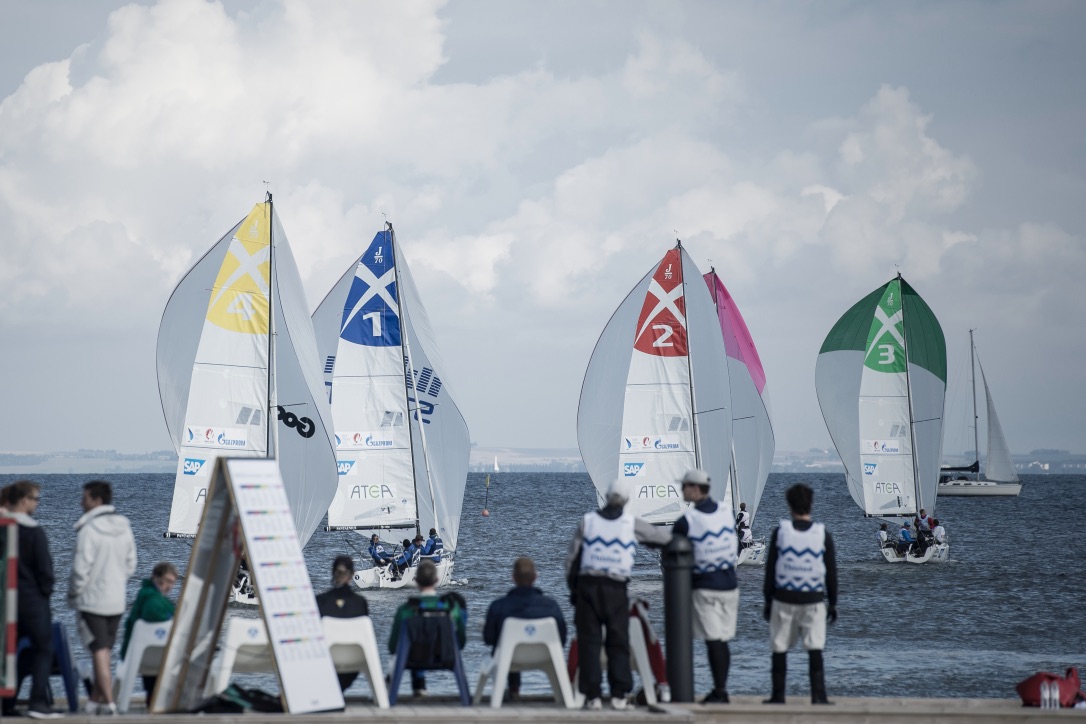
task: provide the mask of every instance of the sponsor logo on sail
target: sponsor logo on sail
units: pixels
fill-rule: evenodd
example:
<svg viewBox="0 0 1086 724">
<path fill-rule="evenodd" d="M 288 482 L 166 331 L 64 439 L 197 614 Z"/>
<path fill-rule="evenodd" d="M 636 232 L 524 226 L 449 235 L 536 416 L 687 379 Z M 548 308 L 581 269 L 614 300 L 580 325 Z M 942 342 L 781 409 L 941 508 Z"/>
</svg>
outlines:
<svg viewBox="0 0 1086 724">
<path fill-rule="evenodd" d="M 864 463 L 864 475 L 875 475 L 877 472 L 877 467 L 878 467 L 876 463 Z"/>
<path fill-rule="evenodd" d="M 891 495 L 901 495 L 902 491 L 901 486 L 895 482 L 875 482 L 874 489 L 876 493 Z"/>
<path fill-rule="evenodd" d="M 349 498 L 354 499 L 370 500 L 375 499 L 391 499 L 395 498 L 395 493 L 392 486 L 385 484 L 376 484 L 372 485 L 356 485 L 352 487 Z"/>
<path fill-rule="evenodd" d="M 343 460 L 337 460 L 338 475 L 342 476 L 349 475 L 354 467 L 355 465 L 355 461 Z"/>
<path fill-rule="evenodd" d="M 394 444 L 394 438 L 392 429 L 386 429 L 381 431 L 356 431 L 336 433 L 337 443 L 336 447 L 342 449 L 371 449 L 392 448 Z"/>
<path fill-rule="evenodd" d="M 183 465 L 183 475 L 193 476 L 200 473 L 205 464 L 206 460 L 202 459 L 189 458 L 185 458 Z"/>
<path fill-rule="evenodd" d="M 652 447 L 657 450 L 676 450 L 680 449 L 680 444 L 674 436 L 663 436 L 655 439 L 652 444 Z"/>
<path fill-rule="evenodd" d="M 364 443 L 366 447 L 377 448 L 390 448 L 393 444 L 392 435 L 389 433 L 372 433 L 366 436 Z"/>
<path fill-rule="evenodd" d="M 643 462 L 631 462 L 629 463 L 625 463 L 623 467 L 623 473 L 625 477 L 637 477 L 643 475 L 645 463 Z"/>
<path fill-rule="evenodd" d="M 669 484 L 667 485 L 648 485 L 642 486 L 638 489 L 637 498 L 642 499 L 677 498 L 682 497 L 675 485 Z"/>
<path fill-rule="evenodd" d="M 244 448 L 247 444 L 247 430 L 243 428 L 222 428 L 193 426 L 186 428 L 186 444 L 197 447 L 236 448 Z"/>
<path fill-rule="evenodd" d="M 899 454 L 901 451 L 900 439 L 883 439 L 879 440 L 866 440 L 864 443 L 864 452 L 874 454 Z"/>
</svg>

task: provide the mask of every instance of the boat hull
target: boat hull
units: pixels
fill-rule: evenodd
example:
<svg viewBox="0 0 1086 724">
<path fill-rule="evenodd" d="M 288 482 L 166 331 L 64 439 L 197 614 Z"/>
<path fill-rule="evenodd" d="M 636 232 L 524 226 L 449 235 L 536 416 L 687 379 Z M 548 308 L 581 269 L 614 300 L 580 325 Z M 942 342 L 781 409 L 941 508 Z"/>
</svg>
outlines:
<svg viewBox="0 0 1086 724">
<path fill-rule="evenodd" d="M 752 565 L 765 565 L 768 554 L 768 548 L 763 540 L 753 542 L 755 543 L 751 546 L 740 550 L 737 565 L 749 564 Z"/>
<path fill-rule="evenodd" d="M 388 566 L 366 568 L 356 572 L 353 579 L 355 586 L 361 589 L 386 588 L 390 589 L 409 588 L 416 588 L 415 575 L 418 567 L 410 567 L 404 571 L 401 577 L 397 579 L 393 578 Z M 452 576 L 454 565 L 454 561 L 450 559 L 445 559 L 437 564 L 439 577 L 437 587 L 449 585 L 452 581 Z"/>
<path fill-rule="evenodd" d="M 949 558 L 949 547 L 948 543 L 944 543 L 929 546 L 922 555 L 914 555 L 911 551 L 902 556 L 893 545 L 879 548 L 883 558 L 889 563 L 910 563 L 914 564 L 935 563 L 945 563 Z"/>
<path fill-rule="evenodd" d="M 999 483 L 988 481 L 965 481 L 951 481 L 938 484 L 938 496 L 994 496 L 1013 497 L 1019 495 L 1022 487 L 1021 483 Z"/>
</svg>

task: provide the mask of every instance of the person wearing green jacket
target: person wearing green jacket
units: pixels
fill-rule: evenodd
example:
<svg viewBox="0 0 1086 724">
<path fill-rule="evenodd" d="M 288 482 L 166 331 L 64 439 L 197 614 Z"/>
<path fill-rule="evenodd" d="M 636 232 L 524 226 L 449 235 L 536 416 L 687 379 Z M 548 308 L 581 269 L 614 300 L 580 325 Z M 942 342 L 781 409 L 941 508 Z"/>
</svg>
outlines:
<svg viewBox="0 0 1086 724">
<path fill-rule="evenodd" d="M 175 603 L 167 597 L 178 580 L 178 570 L 172 562 L 160 562 L 153 569 L 151 578 L 143 580 L 125 623 L 125 629 L 121 652 L 121 660 L 125 658 L 135 623 L 140 620 L 155 623 L 171 620 L 175 614 Z M 149 702 L 157 677 L 153 676 L 142 676 L 143 682 Z"/>
</svg>

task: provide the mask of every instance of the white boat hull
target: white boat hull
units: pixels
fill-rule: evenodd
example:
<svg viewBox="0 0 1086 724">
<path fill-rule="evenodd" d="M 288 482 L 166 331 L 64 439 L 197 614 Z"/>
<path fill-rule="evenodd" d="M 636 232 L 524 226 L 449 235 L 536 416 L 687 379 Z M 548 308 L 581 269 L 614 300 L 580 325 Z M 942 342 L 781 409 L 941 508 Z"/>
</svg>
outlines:
<svg viewBox="0 0 1086 724">
<path fill-rule="evenodd" d="M 1018 496 L 1021 490 L 1021 483 L 1000 483 L 989 481 L 958 480 L 939 483 L 938 488 L 938 496 L 1005 496 L 1009 497 Z"/>
<path fill-rule="evenodd" d="M 749 564 L 754 565 L 765 565 L 768 554 L 768 549 L 764 540 L 755 541 L 753 545 L 740 550 L 737 565 Z"/>
<path fill-rule="evenodd" d="M 890 563 L 911 563 L 915 564 L 932 563 L 945 563 L 949 558 L 949 543 L 930 545 L 922 555 L 914 555 L 911 551 L 902 556 L 893 545 L 879 548 L 884 560 Z"/>
<path fill-rule="evenodd" d="M 409 588 L 417 587 L 415 581 L 416 567 L 408 567 L 398 579 L 394 579 L 389 566 L 371 567 L 357 571 L 354 576 L 354 584 L 361 589 L 386 588 L 390 589 Z M 437 565 L 439 577 L 438 587 L 449 585 L 452 581 L 454 561 L 450 559 L 444 559 Z"/>
</svg>

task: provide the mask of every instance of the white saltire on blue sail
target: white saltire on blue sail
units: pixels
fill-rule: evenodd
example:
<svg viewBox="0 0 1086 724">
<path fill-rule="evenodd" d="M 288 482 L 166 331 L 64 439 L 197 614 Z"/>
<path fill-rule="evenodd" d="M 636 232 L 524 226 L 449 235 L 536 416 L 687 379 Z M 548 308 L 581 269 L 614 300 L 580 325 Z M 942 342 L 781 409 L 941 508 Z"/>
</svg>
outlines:
<svg viewBox="0 0 1086 724">
<path fill-rule="evenodd" d="M 453 400 L 429 322 L 404 260 L 399 255 L 392 229 L 377 233 L 367 250 L 332 289 L 313 314 L 335 425 L 339 486 L 329 511 L 329 528 L 387 532 L 437 529 L 448 550 L 456 547 L 470 448 L 467 426 Z"/>
<path fill-rule="evenodd" d="M 316 528 L 334 491 L 334 455 L 325 421 L 330 415 L 321 387 L 315 341 L 298 272 L 285 235 L 270 202 L 256 205 L 249 215 L 217 243 L 183 276 L 168 302 L 160 324 L 157 353 L 158 381 L 164 416 L 179 459 L 167 536 L 193 536 L 200 521 L 210 473 L 217 457 L 278 457 L 301 544 L 305 544 Z M 269 414 L 277 424 L 268 427 Z"/>
<path fill-rule="evenodd" d="M 694 263 L 680 246 L 676 246 L 648 273 L 620 305 L 604 329 L 587 367 L 578 410 L 578 441 L 583 460 L 602 501 L 611 481 L 620 476 L 633 483 L 628 510 L 652 523 L 669 524 L 681 516 L 685 508 L 679 481 L 686 470 L 699 466 L 711 476 L 713 497 L 730 507 L 731 414 L 728 387 L 726 356 L 715 305 Z"/>
</svg>

